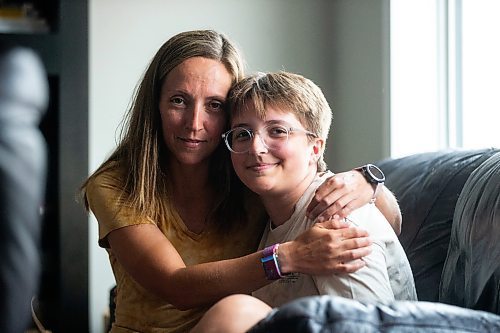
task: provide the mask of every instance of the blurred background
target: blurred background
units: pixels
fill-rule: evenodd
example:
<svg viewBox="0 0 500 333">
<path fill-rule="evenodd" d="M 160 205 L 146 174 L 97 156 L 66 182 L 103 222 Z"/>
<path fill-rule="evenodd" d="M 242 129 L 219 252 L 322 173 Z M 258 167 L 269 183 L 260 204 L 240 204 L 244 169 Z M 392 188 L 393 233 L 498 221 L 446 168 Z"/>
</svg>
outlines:
<svg viewBox="0 0 500 333">
<path fill-rule="evenodd" d="M 285 70 L 300 73 L 316 82 L 323 90 L 333 109 L 333 123 L 325 159 L 333 171 L 343 171 L 368 162 L 420 152 L 454 148 L 500 147 L 500 102 L 498 97 L 500 70 L 500 47 L 498 43 L 500 2 L 493 0 L 200 0 L 42 0 L 36 1 L 0 1 L 0 42 L 26 45 L 38 53 L 46 66 L 50 87 L 49 109 L 41 126 L 49 146 L 49 170 L 43 243 L 41 300 L 45 302 L 47 326 L 55 332 L 103 332 L 110 287 L 114 282 L 105 251 L 97 246 L 97 223 L 86 215 L 76 197 L 78 187 L 115 147 L 119 124 L 129 104 L 136 85 L 151 58 L 164 41 L 180 31 L 210 28 L 224 33 L 239 45 L 246 58 L 249 72 Z"/>
</svg>

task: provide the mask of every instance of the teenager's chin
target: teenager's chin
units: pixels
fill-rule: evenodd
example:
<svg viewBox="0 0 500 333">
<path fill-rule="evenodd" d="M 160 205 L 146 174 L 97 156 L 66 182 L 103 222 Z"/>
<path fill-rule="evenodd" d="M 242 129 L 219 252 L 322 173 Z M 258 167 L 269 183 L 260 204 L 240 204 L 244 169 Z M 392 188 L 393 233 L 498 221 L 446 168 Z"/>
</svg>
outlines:
<svg viewBox="0 0 500 333">
<path fill-rule="evenodd" d="M 245 183 L 245 184 L 250 190 L 259 195 L 261 195 L 268 194 L 270 190 L 271 191 L 273 187 L 269 184 L 265 184 Z"/>
</svg>

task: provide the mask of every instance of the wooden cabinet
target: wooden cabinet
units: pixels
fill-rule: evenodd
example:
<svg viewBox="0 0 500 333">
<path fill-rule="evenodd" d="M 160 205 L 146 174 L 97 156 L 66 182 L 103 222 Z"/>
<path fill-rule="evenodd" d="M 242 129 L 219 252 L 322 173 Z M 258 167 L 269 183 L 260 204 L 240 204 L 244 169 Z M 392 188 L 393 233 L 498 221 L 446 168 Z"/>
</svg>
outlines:
<svg viewBox="0 0 500 333">
<path fill-rule="evenodd" d="M 88 219 L 81 203 L 77 201 L 78 188 L 88 175 L 88 4 L 86 0 L 57 1 L 53 0 L 30 1 L 41 19 L 46 21 L 47 28 L 35 29 L 31 30 L 17 27 L 13 24 L 2 24 L 2 19 L 0 14 L 0 42 L 25 46 L 33 49 L 39 54 L 46 67 L 50 85 L 50 101 L 48 111 L 40 126 L 48 143 L 49 159 L 46 199 L 41 251 L 42 269 L 42 276 L 39 296 L 41 304 L 41 318 L 46 328 L 54 332 L 89 332 L 89 286 Z M 27 1 L 2 1 L 0 5 L 7 3 L 16 5 Z"/>
</svg>

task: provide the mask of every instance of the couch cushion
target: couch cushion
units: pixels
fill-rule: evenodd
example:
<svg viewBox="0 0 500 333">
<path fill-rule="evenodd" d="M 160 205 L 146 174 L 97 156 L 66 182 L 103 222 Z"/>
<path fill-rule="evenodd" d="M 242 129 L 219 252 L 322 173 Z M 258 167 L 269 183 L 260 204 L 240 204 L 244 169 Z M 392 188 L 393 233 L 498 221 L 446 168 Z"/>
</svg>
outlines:
<svg viewBox="0 0 500 333">
<path fill-rule="evenodd" d="M 324 333 L 328 332 L 343 333 L 361 332 L 368 333 L 377 333 L 381 332 L 392 333 L 457 333 L 500 332 L 500 317 L 486 312 L 469 310 L 458 307 L 438 303 L 398 301 L 385 305 L 364 303 L 339 297 L 329 296 L 314 296 L 296 300 L 274 310 L 264 319 L 247 332 L 252 333 L 279 333 L 283 332 L 292 333 Z"/>
<path fill-rule="evenodd" d="M 500 313 L 500 206 L 500 153 L 497 153 L 480 165 L 471 175 L 464 186 L 456 206 L 448 255 L 444 266 L 440 292 L 440 301 L 471 308 L 486 310 L 491 312 Z"/>
<path fill-rule="evenodd" d="M 397 159 L 391 159 L 377 162 L 386 175 L 386 185 L 398 198 L 403 218 L 402 230 L 400 240 L 408 256 L 414 274 L 417 292 L 419 300 L 434 301 L 439 300 L 439 287 L 443 265 L 447 254 L 455 206 L 463 186 L 471 173 L 482 163 L 497 151 L 492 149 L 482 150 L 450 150 L 428 153 L 417 154 Z"/>
</svg>

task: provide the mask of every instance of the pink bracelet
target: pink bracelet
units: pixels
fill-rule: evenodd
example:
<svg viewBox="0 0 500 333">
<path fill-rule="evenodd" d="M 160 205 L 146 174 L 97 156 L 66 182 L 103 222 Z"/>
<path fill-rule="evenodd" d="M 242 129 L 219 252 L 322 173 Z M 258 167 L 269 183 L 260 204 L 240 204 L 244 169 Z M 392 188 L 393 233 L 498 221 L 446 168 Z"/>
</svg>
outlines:
<svg viewBox="0 0 500 333">
<path fill-rule="evenodd" d="M 279 247 L 279 243 L 271 246 L 267 247 L 263 250 L 263 257 L 261 258 L 261 262 L 263 266 L 264 271 L 268 280 L 275 280 L 279 279 L 283 276 L 280 270 L 277 253 Z"/>
<path fill-rule="evenodd" d="M 271 256 L 276 253 L 279 247 L 279 243 L 266 247 L 263 251 L 263 257 Z"/>
</svg>

